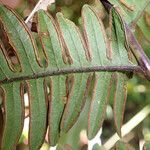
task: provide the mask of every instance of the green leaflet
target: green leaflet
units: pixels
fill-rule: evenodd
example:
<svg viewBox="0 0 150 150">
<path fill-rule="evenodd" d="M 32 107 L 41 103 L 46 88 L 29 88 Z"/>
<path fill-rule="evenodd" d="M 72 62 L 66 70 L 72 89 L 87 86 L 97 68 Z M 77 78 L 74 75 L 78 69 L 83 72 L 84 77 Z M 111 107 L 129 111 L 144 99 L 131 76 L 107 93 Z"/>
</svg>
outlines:
<svg viewBox="0 0 150 150">
<path fill-rule="evenodd" d="M 66 62 L 66 56 L 63 46 L 62 48 L 62 44 L 59 33 L 58 32 L 58 28 L 57 30 L 56 24 L 53 18 L 44 11 L 42 10 L 38 11 L 36 17 L 37 21 L 37 25 L 39 38 L 40 38 L 43 49 L 46 54 L 48 60 L 48 65 L 47 69 L 56 70 L 64 68 L 66 66 L 68 65 L 64 64 L 65 60 Z"/>
<path fill-rule="evenodd" d="M 29 114 L 30 118 L 29 127 L 29 146 L 31 150 L 38 150 L 41 146 L 45 138 L 45 135 L 47 127 L 47 102 L 46 95 L 44 89 L 46 88 L 44 84 L 44 79 L 35 79 L 37 80 L 33 80 L 27 81 L 27 87 L 29 98 L 29 107 L 30 112 Z"/>
<path fill-rule="evenodd" d="M 127 95 L 127 83 L 128 79 L 127 76 L 123 75 L 125 74 L 120 73 L 116 73 L 114 79 L 115 77 L 115 84 L 116 88 L 115 86 L 114 101 L 114 116 L 115 124 L 117 131 L 118 135 L 121 136 L 121 129 L 123 121 L 124 112 L 125 106 Z"/>
<path fill-rule="evenodd" d="M 69 94 L 67 99 L 67 103 L 64 111 L 61 123 L 61 130 L 65 132 L 69 130 L 73 125 L 76 121 L 84 105 L 86 99 L 88 86 L 87 80 L 88 76 L 88 74 L 84 74 L 82 73 L 80 74 L 72 75 L 70 81 L 71 79 L 72 84 L 70 90 L 69 89 Z M 70 84 L 69 82 L 68 84 Z"/>
<path fill-rule="evenodd" d="M 86 43 L 87 44 L 91 59 L 91 66 L 97 65 L 98 64 L 102 66 L 108 65 L 109 63 L 108 57 L 106 56 L 110 55 L 108 53 L 108 42 L 106 36 L 106 35 L 103 24 L 101 20 L 94 10 L 90 7 L 88 5 L 84 5 L 82 10 L 83 26 L 84 33 L 85 37 Z"/>
<path fill-rule="evenodd" d="M 49 139 L 50 145 L 54 146 L 56 145 L 59 138 L 60 128 L 60 124 L 64 109 L 67 102 L 66 84 L 66 76 L 56 76 L 47 79 L 47 83 L 50 79 L 50 87 L 49 104 L 49 114 L 48 118 L 49 128 Z"/>
<path fill-rule="evenodd" d="M 17 142 L 18 142 L 21 135 L 22 130 L 24 121 L 24 110 L 23 97 L 22 90 L 20 90 L 21 87 L 20 82 L 15 82 L 13 83 L 8 84 L 4 84 L 0 87 L 2 87 L 4 94 L 3 98 L 5 115 L 4 116 L 4 126 L 2 140 L 1 149 L 5 149 L 7 150 L 11 149 L 15 149 Z"/>
<path fill-rule="evenodd" d="M 94 87 L 92 95 L 91 103 L 89 112 L 88 117 L 88 138 L 91 139 L 95 136 L 102 125 L 103 121 L 105 117 L 106 108 L 107 106 L 110 95 L 111 83 L 111 73 L 107 73 L 107 72 L 105 73 L 95 73 L 94 77 L 95 79 Z"/>
<path fill-rule="evenodd" d="M 59 28 L 61 32 L 60 32 L 62 36 L 62 40 L 64 41 L 64 45 L 68 54 L 70 58 L 70 61 L 71 67 L 78 67 L 78 66 L 82 67 L 87 66 L 88 62 L 87 61 L 87 53 L 88 53 L 86 49 L 85 50 L 85 45 L 80 32 L 77 26 L 72 22 L 64 18 L 62 14 L 61 13 L 57 13 L 57 17 Z"/>
<path fill-rule="evenodd" d="M 117 63 L 119 65 L 125 65 L 129 64 L 129 60 L 127 50 L 129 50 L 129 46 L 127 44 L 126 33 L 125 35 L 124 25 L 122 19 L 119 14 L 116 10 L 117 9 L 113 8 L 112 9 L 110 13 L 111 13 L 110 19 L 112 20 L 111 29 L 111 45 L 112 53 L 111 51 L 112 59 L 112 63 L 116 64 Z"/>
</svg>

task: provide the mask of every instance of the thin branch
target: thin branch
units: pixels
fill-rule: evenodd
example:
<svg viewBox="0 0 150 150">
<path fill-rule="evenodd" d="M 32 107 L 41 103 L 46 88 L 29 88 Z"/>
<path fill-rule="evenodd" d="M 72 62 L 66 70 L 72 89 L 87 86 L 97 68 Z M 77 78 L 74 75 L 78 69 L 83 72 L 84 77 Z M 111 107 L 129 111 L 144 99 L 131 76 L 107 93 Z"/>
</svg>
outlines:
<svg viewBox="0 0 150 150">
<path fill-rule="evenodd" d="M 28 17 L 25 21 L 26 25 L 28 23 L 36 12 L 41 9 L 46 10 L 47 10 L 48 5 L 50 5 L 56 1 L 54 0 L 39 0 L 39 1 L 34 8 Z"/>
<path fill-rule="evenodd" d="M 77 73 L 83 73 L 98 72 L 102 71 L 115 72 L 115 71 L 122 72 L 130 72 L 143 73 L 143 69 L 142 71 L 141 67 L 137 66 L 94 66 L 96 67 L 91 67 L 69 68 L 52 71 L 43 72 L 31 75 L 16 77 L 8 79 L 1 80 L 0 83 L 0 84 L 13 82 L 16 81 L 27 80 L 39 78 L 50 76 L 62 75 L 66 74 Z"/>
<path fill-rule="evenodd" d="M 145 106 L 139 113 L 138 113 L 125 124 L 123 125 L 121 130 L 122 134 L 122 138 L 123 137 L 129 133 L 138 125 L 150 114 L 150 105 Z M 112 137 L 109 138 L 107 142 L 103 145 L 106 149 L 111 149 L 120 138 L 116 132 Z"/>
</svg>

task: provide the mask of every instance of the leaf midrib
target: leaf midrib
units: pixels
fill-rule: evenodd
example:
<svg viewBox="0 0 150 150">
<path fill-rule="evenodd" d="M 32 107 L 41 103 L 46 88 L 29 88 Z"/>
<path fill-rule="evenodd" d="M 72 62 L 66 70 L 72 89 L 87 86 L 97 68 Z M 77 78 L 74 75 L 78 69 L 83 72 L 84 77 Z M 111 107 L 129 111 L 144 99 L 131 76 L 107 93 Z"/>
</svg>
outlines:
<svg viewBox="0 0 150 150">
<path fill-rule="evenodd" d="M 74 73 L 81 73 L 98 72 L 107 72 L 105 71 L 110 72 L 136 72 L 143 73 L 143 69 L 139 66 L 131 66 L 133 65 L 129 66 L 130 65 L 126 66 L 102 66 L 86 67 L 80 67 L 68 68 L 56 70 L 51 70 L 44 72 L 45 71 L 41 72 L 40 72 L 30 75 L 25 75 L 17 77 L 15 77 L 7 79 L 6 78 L 0 81 L 0 84 L 15 82 L 16 81 L 27 80 L 40 78 L 50 76 L 62 75 Z"/>
</svg>

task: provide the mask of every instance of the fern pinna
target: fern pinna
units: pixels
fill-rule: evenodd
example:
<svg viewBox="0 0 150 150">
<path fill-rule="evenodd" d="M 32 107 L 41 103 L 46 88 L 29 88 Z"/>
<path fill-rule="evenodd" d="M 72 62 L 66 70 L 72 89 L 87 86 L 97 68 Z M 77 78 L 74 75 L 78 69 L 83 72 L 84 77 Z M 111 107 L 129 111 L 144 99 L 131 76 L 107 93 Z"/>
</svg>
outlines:
<svg viewBox="0 0 150 150">
<path fill-rule="evenodd" d="M 67 132 L 75 123 L 78 118 L 87 99 L 89 103 L 88 126 L 87 130 L 89 140 L 94 137 L 102 125 L 105 115 L 107 105 L 110 99 L 114 99 L 114 119 L 117 132 L 121 137 L 121 128 L 127 93 L 127 83 L 129 72 L 135 71 L 139 69 L 136 62 L 131 62 L 132 53 L 130 52 L 125 30 L 125 25 L 116 8 L 111 8 L 110 25 L 111 35 L 107 35 L 103 24 L 97 12 L 92 7 L 85 5 L 82 9 L 82 31 L 74 23 L 69 20 L 65 19 L 61 13 L 57 13 L 56 19 L 43 10 L 38 11 L 35 16 L 37 28 L 37 37 L 39 41 L 38 46 L 35 41 L 35 37 L 21 18 L 12 10 L 6 6 L 0 5 L 0 25 L 1 29 L 0 34 L 0 81 L 2 102 L 1 111 L 4 120 L 1 142 L 1 150 L 8 150 L 15 149 L 21 135 L 24 123 L 25 114 L 24 99 L 24 94 L 27 93 L 29 100 L 29 115 L 30 119 L 29 128 L 29 148 L 35 150 L 40 148 L 45 138 L 46 131 L 48 130 L 48 134 L 50 146 L 56 145 L 58 141 L 61 132 Z"/>
</svg>

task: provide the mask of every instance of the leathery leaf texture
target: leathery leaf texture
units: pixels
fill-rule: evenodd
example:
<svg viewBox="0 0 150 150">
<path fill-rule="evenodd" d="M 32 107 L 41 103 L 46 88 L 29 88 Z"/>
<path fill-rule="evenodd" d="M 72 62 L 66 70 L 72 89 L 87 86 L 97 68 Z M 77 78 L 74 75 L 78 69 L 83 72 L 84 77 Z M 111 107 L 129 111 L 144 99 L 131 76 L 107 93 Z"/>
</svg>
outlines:
<svg viewBox="0 0 150 150">
<path fill-rule="evenodd" d="M 29 116 L 30 120 L 29 125 L 29 148 L 32 150 L 38 150 L 41 146 L 45 138 L 45 135 L 48 129 L 48 138 L 51 147 L 57 144 L 61 132 L 67 132 L 74 125 L 78 118 L 86 101 L 87 97 L 90 101 L 88 120 L 88 126 L 87 130 L 89 139 L 92 139 L 96 134 L 102 125 L 105 115 L 107 105 L 110 99 L 110 97 L 114 99 L 114 118 L 117 131 L 121 137 L 121 128 L 127 92 L 126 87 L 128 78 L 126 74 L 122 72 L 99 71 L 87 72 L 81 71 L 80 73 L 73 71 L 78 69 L 93 68 L 99 66 L 133 66 L 128 56 L 128 50 L 126 44 L 126 35 L 125 35 L 123 22 L 118 12 L 113 8 L 111 12 L 110 26 L 111 28 L 111 36 L 108 40 L 104 26 L 99 16 L 93 8 L 87 5 L 84 6 L 82 10 L 82 22 L 83 20 L 82 33 L 74 23 L 67 19 L 59 12 L 54 20 L 52 16 L 45 11 L 41 10 L 36 13 L 35 18 L 37 25 L 37 36 L 39 39 L 41 49 L 37 46 L 33 35 L 24 22 L 15 12 L 6 6 L 0 5 L 0 77 L 0 82 L 2 102 L 1 111 L 4 121 L 3 126 L 2 137 L 0 143 L 1 149 L 6 150 L 15 149 L 21 135 L 24 123 L 25 113 L 24 98 L 24 94 L 27 93 L 29 101 Z M 64 72 L 70 70 L 67 74 Z M 89 95 L 89 89 L 91 94 Z"/>
</svg>

